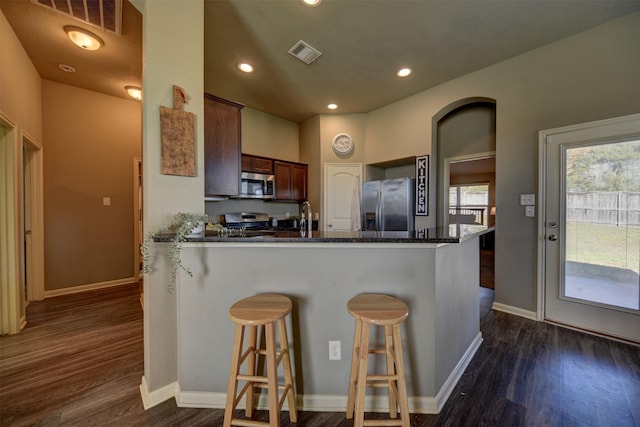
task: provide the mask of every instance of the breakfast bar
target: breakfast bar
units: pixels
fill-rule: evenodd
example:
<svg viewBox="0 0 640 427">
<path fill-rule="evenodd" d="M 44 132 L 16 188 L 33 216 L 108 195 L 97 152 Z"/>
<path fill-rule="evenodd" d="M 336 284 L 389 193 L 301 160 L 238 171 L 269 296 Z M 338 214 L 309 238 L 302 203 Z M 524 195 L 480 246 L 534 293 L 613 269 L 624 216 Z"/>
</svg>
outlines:
<svg viewBox="0 0 640 427">
<path fill-rule="evenodd" d="M 293 307 L 289 328 L 295 384 L 299 409 L 310 411 L 343 411 L 346 407 L 354 321 L 345 306 L 351 297 L 361 293 L 381 293 L 399 298 L 408 304 L 410 314 L 403 332 L 403 340 L 410 413 L 438 413 L 482 341 L 479 325 L 478 287 L 479 283 L 479 237 L 491 228 L 461 228 L 448 230 L 421 230 L 414 232 L 316 232 L 303 236 L 300 231 L 236 237 L 223 237 L 207 234 L 190 238 L 182 246 L 182 263 L 191 270 L 192 275 L 179 271 L 175 288 L 177 303 L 177 403 L 181 406 L 224 408 L 234 326 L 228 316 L 228 309 L 237 300 L 260 293 L 280 293 L 292 299 Z M 373 393 L 367 396 L 367 407 L 375 411 L 387 410 L 386 393 Z M 339 341 L 341 351 L 340 360 L 329 360 L 329 341 Z M 157 238 L 154 247 L 159 254 L 168 249 L 162 238 Z M 373 368 L 385 361 L 372 359 Z"/>
</svg>

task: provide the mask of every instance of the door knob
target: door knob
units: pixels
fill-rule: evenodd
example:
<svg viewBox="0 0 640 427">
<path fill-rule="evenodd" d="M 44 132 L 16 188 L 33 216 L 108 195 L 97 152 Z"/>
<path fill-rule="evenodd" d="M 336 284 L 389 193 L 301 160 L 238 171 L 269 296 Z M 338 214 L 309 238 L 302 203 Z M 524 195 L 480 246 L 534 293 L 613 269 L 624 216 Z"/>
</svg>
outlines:
<svg viewBox="0 0 640 427">
<path fill-rule="evenodd" d="M 330 223 L 326 225 L 330 228 L 332 227 L 332 224 Z"/>
<path fill-rule="evenodd" d="M 557 237 L 554 233 L 553 235 L 551 235 L 547 238 L 551 241 L 557 241 Z"/>
</svg>

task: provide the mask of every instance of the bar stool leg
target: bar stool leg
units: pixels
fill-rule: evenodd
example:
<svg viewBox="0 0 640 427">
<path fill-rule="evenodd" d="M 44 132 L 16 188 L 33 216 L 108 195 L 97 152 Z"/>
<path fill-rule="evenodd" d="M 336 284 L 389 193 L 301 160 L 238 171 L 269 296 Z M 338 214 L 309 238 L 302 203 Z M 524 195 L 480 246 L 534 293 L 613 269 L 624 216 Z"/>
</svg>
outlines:
<svg viewBox="0 0 640 427">
<path fill-rule="evenodd" d="M 359 353 L 362 327 L 362 320 L 356 319 L 352 353 L 352 357 L 350 374 L 347 406 L 346 415 L 346 419 L 351 419 L 353 418 L 356 393 L 356 389 L 358 370 Z"/>
<path fill-rule="evenodd" d="M 227 394 L 224 418 L 223 427 L 230 427 L 235 411 L 235 400 L 237 389 L 237 376 L 239 373 L 241 353 L 244 336 L 244 326 L 238 324 L 235 329 L 234 339 L 231 362 Z"/>
<path fill-rule="evenodd" d="M 297 422 L 297 414 L 296 401 L 293 386 L 292 368 L 291 364 L 285 320 L 284 318 L 278 321 L 280 340 L 280 351 L 284 352 L 283 361 L 284 365 L 285 393 L 287 393 L 287 397 L 289 410 L 289 418 L 291 422 Z"/>
<path fill-rule="evenodd" d="M 366 323 L 362 322 L 362 327 L 361 338 L 359 342 L 359 356 L 356 386 L 356 393 L 357 397 L 355 405 L 355 427 L 363 427 L 364 424 L 365 394 L 367 383 L 368 353 L 370 333 L 371 326 Z"/>
<path fill-rule="evenodd" d="M 397 382 L 397 386 L 399 397 L 402 425 L 404 427 L 410 427 L 409 418 L 408 401 L 408 397 L 406 389 L 406 381 L 401 336 L 400 324 L 395 324 L 393 327 L 393 335 L 394 347 L 396 370 L 398 379 Z"/>
<path fill-rule="evenodd" d="M 271 427 L 280 427 L 280 417 L 278 391 L 278 379 L 275 340 L 275 333 L 273 323 L 265 324 L 266 348 L 266 359 L 268 378 L 268 390 L 269 422 Z"/>
<path fill-rule="evenodd" d="M 257 336 L 258 326 L 248 326 L 248 349 L 250 352 L 247 356 L 247 375 L 254 376 L 256 375 L 256 362 L 257 340 Z M 247 389 L 246 394 L 246 404 L 245 415 L 249 418 L 253 416 L 254 398 L 254 388 L 252 383 Z"/>
<path fill-rule="evenodd" d="M 394 354 L 393 327 L 389 325 L 384 326 L 385 336 L 385 355 L 387 370 L 387 375 L 395 375 L 396 371 L 395 365 Z M 388 384 L 388 406 L 390 418 L 397 418 L 397 390 L 395 381 L 393 379 L 389 379 Z"/>
</svg>

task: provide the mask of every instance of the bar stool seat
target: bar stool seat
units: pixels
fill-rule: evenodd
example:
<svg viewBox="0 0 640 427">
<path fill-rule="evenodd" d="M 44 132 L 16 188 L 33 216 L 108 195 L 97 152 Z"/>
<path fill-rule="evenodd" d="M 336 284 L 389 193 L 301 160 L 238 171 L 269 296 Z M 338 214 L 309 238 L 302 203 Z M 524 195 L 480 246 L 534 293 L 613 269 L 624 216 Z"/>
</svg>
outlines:
<svg viewBox="0 0 640 427">
<path fill-rule="evenodd" d="M 292 310 L 292 302 L 288 297 L 277 294 L 261 294 L 237 301 L 229 308 L 229 317 L 236 324 L 234 338 L 223 427 L 238 426 L 280 426 L 280 411 L 286 399 L 288 402 L 290 422 L 297 422 L 297 413 L 285 318 Z M 268 392 L 269 412 L 269 422 L 252 420 L 254 405 L 254 388 L 266 388 Z M 246 397 L 245 418 L 235 418 L 235 411 L 244 394 Z M 259 356 L 265 356 L 266 376 L 256 374 L 257 360 Z M 258 326 L 264 329 L 266 345 L 264 350 L 257 347 Z M 278 365 L 283 362 L 284 384 L 278 384 Z M 249 328 L 246 349 L 243 349 L 245 328 Z M 246 361 L 246 374 L 240 374 L 241 366 Z M 276 348 L 276 326 L 279 334 L 279 349 Z M 239 382 L 244 382 L 242 389 L 238 392 Z M 282 390 L 281 398 L 278 390 Z"/>
<path fill-rule="evenodd" d="M 400 324 L 407 319 L 409 311 L 407 305 L 399 299 L 384 294 L 361 294 L 350 299 L 347 305 L 348 311 L 356 319 L 346 416 L 347 420 L 353 418 L 355 409 L 354 427 L 359 427 L 376 425 L 409 427 L 409 416 L 403 353 L 400 328 Z M 385 420 L 364 420 L 364 412 L 365 390 L 367 386 L 372 387 L 388 387 L 389 419 Z M 374 375 L 368 373 L 368 360 L 369 354 L 386 355 L 386 374 Z M 370 331 L 372 326 L 379 326 L 384 327 L 385 339 L 385 348 L 370 348 Z M 396 417 L 400 408 L 400 420 Z"/>
</svg>

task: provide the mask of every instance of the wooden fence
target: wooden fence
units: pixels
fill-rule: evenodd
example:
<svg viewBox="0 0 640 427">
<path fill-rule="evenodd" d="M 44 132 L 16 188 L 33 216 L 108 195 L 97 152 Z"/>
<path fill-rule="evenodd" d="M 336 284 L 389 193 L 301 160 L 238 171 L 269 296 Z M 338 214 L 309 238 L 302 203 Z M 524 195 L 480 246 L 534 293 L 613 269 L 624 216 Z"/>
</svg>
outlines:
<svg viewBox="0 0 640 427">
<path fill-rule="evenodd" d="M 640 226 L 640 193 L 620 192 L 569 192 L 567 195 L 566 208 L 567 206 L 567 221 L 617 225 Z"/>
</svg>

